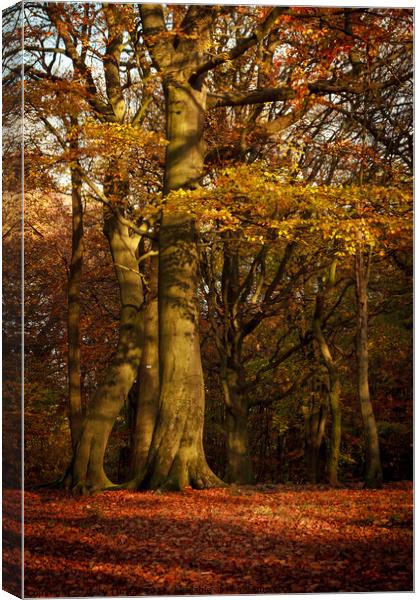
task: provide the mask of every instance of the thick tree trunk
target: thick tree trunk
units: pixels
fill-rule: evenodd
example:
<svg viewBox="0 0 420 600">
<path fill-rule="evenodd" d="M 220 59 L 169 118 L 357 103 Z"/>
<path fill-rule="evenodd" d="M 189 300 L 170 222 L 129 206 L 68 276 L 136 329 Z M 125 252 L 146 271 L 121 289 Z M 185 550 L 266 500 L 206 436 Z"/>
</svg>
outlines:
<svg viewBox="0 0 420 600">
<path fill-rule="evenodd" d="M 369 363 L 368 348 L 368 300 L 367 296 L 368 270 L 365 266 L 362 249 L 358 248 L 355 259 L 356 291 L 356 314 L 357 318 L 356 347 L 358 379 L 358 392 L 364 429 L 365 447 L 365 486 L 369 488 L 381 488 L 383 484 L 378 431 L 370 397 L 368 370 Z"/>
<path fill-rule="evenodd" d="M 127 227 L 122 225 L 115 216 L 108 213 L 106 216 L 104 229 L 109 241 L 120 289 L 121 307 L 119 338 L 117 349 L 104 380 L 96 392 L 82 426 L 81 436 L 74 457 L 72 471 L 72 483 L 74 490 L 84 493 L 106 488 L 112 485 L 104 471 L 104 454 L 113 425 L 136 378 L 141 356 L 141 346 L 143 329 L 142 312 L 143 298 L 142 285 L 136 255 L 138 237 L 131 237 Z"/>
<path fill-rule="evenodd" d="M 248 414 L 249 410 L 246 398 L 238 394 L 237 390 L 238 378 L 238 373 L 230 372 L 224 377 L 222 383 L 223 387 L 225 404 L 227 409 L 226 416 L 227 448 L 227 461 L 225 477 L 225 481 L 229 483 L 247 484 L 251 484 L 255 482 L 255 478 L 253 470 L 249 448 L 248 423 Z"/>
<path fill-rule="evenodd" d="M 183 214 L 165 214 L 160 233 L 159 290 L 159 322 L 160 386 L 160 411 L 150 451 L 147 473 L 142 485 L 151 488 L 181 489 L 189 485 L 200 488 L 212 486 L 219 483 L 206 464 L 202 443 L 204 416 L 204 387 L 198 331 L 197 282 L 197 257 L 195 223 Z"/>
<path fill-rule="evenodd" d="M 220 481 L 212 472 L 206 462 L 202 443 L 204 419 L 204 382 L 201 361 L 198 325 L 199 312 L 197 299 L 198 267 L 197 234 L 194 220 L 182 209 L 178 209 L 175 202 L 169 199 L 163 211 L 159 236 L 159 323 L 160 409 L 148 457 L 147 469 L 137 475 L 137 485 L 150 488 L 181 489 L 187 486 L 202 488 L 220 485 Z M 187 190 L 196 187 L 202 174 L 204 149 L 203 142 L 204 113 L 206 98 L 206 88 L 194 89 L 180 77 L 176 80 L 170 77 L 164 82 L 167 107 L 167 137 L 169 141 L 167 149 L 164 194 L 182 188 Z"/>
<path fill-rule="evenodd" d="M 204 84 L 198 85 L 194 88 L 185 81 L 172 76 L 167 79 L 165 86 L 167 133 L 168 144 L 166 155 L 164 190 L 165 194 L 178 189 L 193 189 L 199 186 L 203 171 L 205 146 L 203 138 L 207 90 Z M 171 207 L 173 212 L 175 207 Z"/>
<path fill-rule="evenodd" d="M 80 435 L 83 415 L 81 392 L 80 341 L 80 292 L 83 263 L 83 227 L 82 182 L 80 171 L 77 167 L 71 167 L 72 201 L 72 250 L 68 281 L 68 288 L 67 292 L 68 298 L 67 324 L 68 336 L 68 374 L 69 396 L 69 410 L 72 447 L 74 452 Z"/>
<path fill-rule="evenodd" d="M 144 315 L 144 340 L 142 356 L 139 372 L 138 392 L 132 461 L 132 475 L 134 479 L 143 470 L 146 465 L 159 410 L 159 395 L 160 391 L 159 372 L 159 350 L 158 299 L 158 258 L 154 255 L 150 261 L 150 289 Z"/>
</svg>

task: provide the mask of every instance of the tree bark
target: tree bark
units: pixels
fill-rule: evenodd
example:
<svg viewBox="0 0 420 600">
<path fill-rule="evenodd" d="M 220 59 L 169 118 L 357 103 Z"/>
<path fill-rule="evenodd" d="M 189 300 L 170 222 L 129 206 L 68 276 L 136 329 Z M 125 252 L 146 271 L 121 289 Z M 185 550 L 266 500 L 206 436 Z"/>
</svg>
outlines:
<svg viewBox="0 0 420 600">
<path fill-rule="evenodd" d="M 248 424 L 249 408 L 247 398 L 240 390 L 240 385 L 244 383 L 245 375 L 242 366 L 242 336 L 243 328 L 238 310 L 240 287 L 239 257 L 237 244 L 230 232 L 226 232 L 223 237 L 225 241 L 223 249 L 223 264 L 221 286 L 221 293 L 223 301 L 223 334 L 217 344 L 221 365 L 221 376 L 226 412 L 226 462 L 225 480 L 229 483 L 251 484 L 255 482 L 249 447 Z"/>
<path fill-rule="evenodd" d="M 317 483 L 320 478 L 320 460 L 319 460 L 321 445 L 324 438 L 327 413 L 325 404 L 322 398 L 312 398 L 309 404 L 304 408 L 305 434 L 305 460 L 307 471 L 307 478 L 310 483 Z"/>
<path fill-rule="evenodd" d="M 159 350 L 158 297 L 158 260 L 156 255 L 150 258 L 150 276 L 149 285 L 150 289 L 144 315 L 144 340 L 142 357 L 139 372 L 138 392 L 132 461 L 132 475 L 134 479 L 146 465 L 159 410 L 159 395 L 160 391 L 159 374 Z"/>
<path fill-rule="evenodd" d="M 227 461 L 225 479 L 226 483 L 249 484 L 255 483 L 255 478 L 252 465 L 249 448 L 248 423 L 248 416 L 249 408 L 245 397 L 237 393 L 238 382 L 238 374 L 230 370 L 223 378 L 222 382 L 225 402 L 227 410 L 226 417 L 227 447 Z"/>
<path fill-rule="evenodd" d="M 198 325 L 199 314 L 197 298 L 198 278 L 198 258 L 196 225 L 191 216 L 169 199 L 162 213 L 159 236 L 159 358 L 160 380 L 160 408 L 146 467 L 136 478 L 136 486 L 180 490 L 187 486 L 203 489 L 223 483 L 212 473 L 206 462 L 202 443 L 204 419 L 204 383 L 201 360 Z M 164 192 L 167 196 L 171 190 L 182 189 L 188 190 L 197 186 L 202 174 L 204 150 L 203 135 L 206 91 L 204 86 L 191 87 L 180 73 L 176 77 L 172 73 L 164 82 L 167 112 L 167 147 Z"/>
<path fill-rule="evenodd" d="M 104 471 L 104 454 L 113 425 L 135 380 L 140 362 L 143 327 L 142 317 L 143 293 L 136 252 L 138 237 L 131 237 L 128 228 L 120 223 L 115 215 L 106 213 L 104 229 L 108 238 L 120 288 L 121 308 L 118 346 L 102 383 L 98 388 L 83 423 L 80 439 L 75 452 L 72 469 L 72 484 L 75 492 L 87 493 L 106 488 L 112 485 Z"/>
<path fill-rule="evenodd" d="M 322 319 L 324 304 L 326 290 L 330 289 L 335 285 L 336 262 L 334 260 L 329 270 L 328 279 L 326 283 L 326 289 L 320 289 L 317 295 L 313 324 L 314 335 L 316 340 L 324 363 L 328 372 L 328 394 L 331 411 L 331 425 L 330 444 L 327 468 L 327 475 L 329 483 L 334 486 L 338 486 L 338 468 L 340 456 L 341 436 L 341 409 L 340 405 L 341 387 L 341 383 L 338 368 L 334 360 L 326 338 L 322 329 Z"/>
<path fill-rule="evenodd" d="M 368 327 L 368 301 L 367 288 L 369 276 L 369 265 L 366 267 L 362 249 L 359 245 L 356 252 L 355 261 L 356 293 L 356 315 L 357 319 L 356 342 L 358 385 L 358 392 L 364 429 L 365 449 L 365 486 L 369 488 L 381 488 L 383 481 L 378 432 L 370 396 L 369 382 Z"/>
<path fill-rule="evenodd" d="M 334 376 L 331 377 L 330 383 L 331 387 L 329 394 L 331 413 L 331 423 L 330 446 L 327 469 L 327 474 L 330 485 L 337 486 L 339 482 L 338 479 L 338 472 L 340 455 L 341 439 L 341 408 L 340 404 L 341 388 L 341 383 L 338 377 Z"/>
<path fill-rule="evenodd" d="M 149 456 L 148 473 L 142 485 L 151 488 L 181 489 L 189 485 L 200 488 L 220 483 L 208 467 L 204 457 L 202 442 L 204 418 L 204 386 L 198 330 L 197 283 L 197 257 L 195 223 L 183 214 L 172 213 L 164 216 L 160 232 L 159 293 L 160 410 Z"/>
<path fill-rule="evenodd" d="M 69 273 L 67 294 L 68 300 L 67 320 L 68 340 L 68 374 L 70 427 L 73 452 L 75 450 L 80 434 L 83 416 L 81 392 L 80 338 L 80 292 L 83 264 L 83 228 L 82 181 L 80 172 L 76 165 L 71 167 L 72 203 L 72 249 Z"/>
</svg>

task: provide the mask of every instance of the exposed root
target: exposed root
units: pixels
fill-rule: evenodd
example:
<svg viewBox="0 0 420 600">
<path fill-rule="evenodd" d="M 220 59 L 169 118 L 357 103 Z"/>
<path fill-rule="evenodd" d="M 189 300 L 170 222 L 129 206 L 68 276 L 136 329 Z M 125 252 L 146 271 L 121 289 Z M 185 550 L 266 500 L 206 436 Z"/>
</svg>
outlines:
<svg viewBox="0 0 420 600">
<path fill-rule="evenodd" d="M 80 482 L 78 482 L 72 486 L 71 491 L 73 496 L 84 496 L 89 495 L 89 491 L 85 484 L 84 483 L 79 481 Z"/>
<path fill-rule="evenodd" d="M 107 484 L 91 486 L 79 481 L 80 482 L 75 483 L 71 488 L 72 495 L 77 496 L 85 496 L 92 495 L 105 492 L 118 490 L 123 488 L 117 484 L 113 484 L 107 485 Z"/>
</svg>

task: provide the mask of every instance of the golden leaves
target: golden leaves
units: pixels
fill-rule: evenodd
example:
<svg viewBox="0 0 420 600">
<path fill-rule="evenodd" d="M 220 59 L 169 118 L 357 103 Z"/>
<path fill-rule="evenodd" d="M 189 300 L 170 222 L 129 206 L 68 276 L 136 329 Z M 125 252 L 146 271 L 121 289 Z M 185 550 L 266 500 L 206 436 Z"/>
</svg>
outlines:
<svg viewBox="0 0 420 600">
<path fill-rule="evenodd" d="M 130 124 L 110 123 L 99 123 L 92 119 L 87 119 L 81 128 L 81 132 L 86 146 L 93 145 L 96 151 L 102 151 L 107 154 L 111 152 L 116 154 L 120 153 L 124 153 L 131 149 L 144 149 L 148 147 L 164 146 L 167 142 L 163 136 L 157 133 L 134 127 Z"/>
<path fill-rule="evenodd" d="M 382 249 L 411 243 L 412 231 L 412 190 L 409 184 L 399 187 L 385 187 L 369 185 L 359 186 L 319 186 L 290 181 L 290 173 L 274 170 L 264 163 L 227 168 L 219 173 L 213 185 L 205 189 L 174 191 L 168 198 L 168 206 L 175 210 L 182 210 L 194 215 L 202 231 L 220 234 L 227 231 L 239 232 L 242 241 L 259 245 L 283 240 L 299 242 L 316 250 L 321 244 L 339 257 L 352 256 L 360 245 L 374 249 L 379 253 Z"/>
</svg>

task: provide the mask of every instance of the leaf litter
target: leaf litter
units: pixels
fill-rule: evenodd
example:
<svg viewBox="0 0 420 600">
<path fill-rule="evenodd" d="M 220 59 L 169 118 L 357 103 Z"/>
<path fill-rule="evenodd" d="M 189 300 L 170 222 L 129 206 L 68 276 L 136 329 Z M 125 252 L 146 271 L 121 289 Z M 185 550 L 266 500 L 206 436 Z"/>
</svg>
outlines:
<svg viewBox="0 0 420 600">
<path fill-rule="evenodd" d="M 108 492 L 85 498 L 75 498 L 61 491 L 42 490 L 25 492 L 25 597 L 32 597 L 212 594 L 235 594 L 330 592 L 412 591 L 413 538 L 412 523 L 413 496 L 412 484 L 387 485 L 383 490 L 331 489 L 320 486 L 239 486 L 203 491 L 188 489 L 180 493 L 131 492 L 125 491 Z M 16 520 L 8 518 L 4 524 L 6 529 L 19 531 L 19 517 L 16 513 Z M 16 491 L 4 490 L 4 503 L 13 502 Z"/>
</svg>

